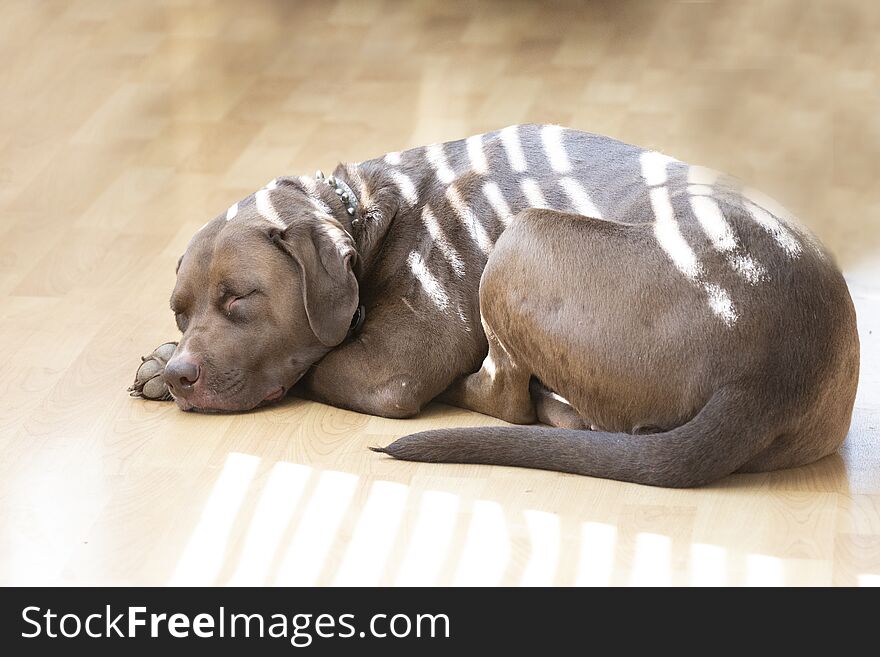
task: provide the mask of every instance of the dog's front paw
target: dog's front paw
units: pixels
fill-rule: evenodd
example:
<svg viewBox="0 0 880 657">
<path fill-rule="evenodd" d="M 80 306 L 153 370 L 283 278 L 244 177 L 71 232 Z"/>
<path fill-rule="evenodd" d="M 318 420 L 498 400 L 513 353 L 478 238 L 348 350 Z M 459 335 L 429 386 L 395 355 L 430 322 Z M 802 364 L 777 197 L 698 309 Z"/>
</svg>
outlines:
<svg viewBox="0 0 880 657">
<path fill-rule="evenodd" d="M 164 401 L 172 398 L 162 376 L 167 363 L 171 358 L 177 346 L 177 342 L 167 342 L 156 348 L 150 355 L 142 357 L 142 362 L 137 371 L 134 382 L 128 389 L 132 397 L 137 397 L 152 400 Z"/>
</svg>

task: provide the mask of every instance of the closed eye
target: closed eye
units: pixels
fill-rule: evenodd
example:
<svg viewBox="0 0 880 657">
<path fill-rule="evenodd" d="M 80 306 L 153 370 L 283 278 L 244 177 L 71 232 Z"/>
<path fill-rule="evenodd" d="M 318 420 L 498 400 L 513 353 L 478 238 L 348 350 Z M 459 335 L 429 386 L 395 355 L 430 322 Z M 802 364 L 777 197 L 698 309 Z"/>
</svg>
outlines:
<svg viewBox="0 0 880 657">
<path fill-rule="evenodd" d="M 229 315 L 241 307 L 242 303 L 241 302 L 255 295 L 258 291 L 257 290 L 253 290 L 246 294 L 237 296 L 230 296 L 225 303 L 224 310 L 227 315 Z"/>
</svg>

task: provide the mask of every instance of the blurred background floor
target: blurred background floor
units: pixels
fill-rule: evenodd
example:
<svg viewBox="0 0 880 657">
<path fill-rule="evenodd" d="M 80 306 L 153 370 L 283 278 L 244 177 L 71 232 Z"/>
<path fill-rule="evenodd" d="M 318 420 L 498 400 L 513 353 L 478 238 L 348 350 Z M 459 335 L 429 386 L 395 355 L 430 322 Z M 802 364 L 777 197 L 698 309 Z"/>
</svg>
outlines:
<svg viewBox="0 0 880 657">
<path fill-rule="evenodd" d="M 0 2 L 0 391 L 0 584 L 92 583 L 747 584 L 880 584 L 880 194 L 880 5 L 872 1 L 588 2 L 400 2 L 369 0 L 294 2 L 52 0 Z M 392 151 L 529 121 L 555 122 L 629 141 L 737 175 L 781 200 L 830 246 L 848 277 L 859 314 L 863 354 L 860 390 L 852 430 L 840 455 L 794 471 L 733 477 L 702 490 L 672 491 L 543 472 L 472 466 L 438 466 L 393 462 L 364 449 L 420 428 L 492 422 L 489 418 L 434 404 L 418 419 L 392 422 L 297 400 L 239 416 L 194 415 L 126 396 L 139 356 L 176 334 L 168 304 L 176 259 L 203 222 L 277 175 L 306 173 Z"/>
</svg>

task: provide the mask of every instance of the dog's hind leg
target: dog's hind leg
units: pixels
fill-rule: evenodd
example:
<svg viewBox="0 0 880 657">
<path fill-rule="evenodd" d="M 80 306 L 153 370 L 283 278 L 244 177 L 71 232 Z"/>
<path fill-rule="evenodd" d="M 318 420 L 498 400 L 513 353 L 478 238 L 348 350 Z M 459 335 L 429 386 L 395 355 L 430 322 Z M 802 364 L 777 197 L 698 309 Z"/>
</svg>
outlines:
<svg viewBox="0 0 880 657">
<path fill-rule="evenodd" d="M 537 417 L 538 421 L 552 427 L 572 429 L 590 429 L 579 414 L 568 402 L 545 386 L 537 378 L 532 378 L 530 382 L 530 393 L 536 408 Z"/>
<path fill-rule="evenodd" d="M 521 368 L 511 357 L 507 350 L 484 320 L 484 326 L 489 344 L 489 351 L 480 370 L 455 381 L 438 399 L 439 401 L 485 414 L 516 424 L 533 424 L 537 418 L 535 407 L 530 394 L 529 387 L 531 373 Z"/>
</svg>

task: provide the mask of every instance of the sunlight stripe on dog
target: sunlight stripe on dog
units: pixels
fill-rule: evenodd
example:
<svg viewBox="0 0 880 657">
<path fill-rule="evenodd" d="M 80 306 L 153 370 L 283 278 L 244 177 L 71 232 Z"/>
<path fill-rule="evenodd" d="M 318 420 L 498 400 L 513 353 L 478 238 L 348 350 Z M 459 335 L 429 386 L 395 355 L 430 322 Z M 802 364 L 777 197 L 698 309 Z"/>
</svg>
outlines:
<svg viewBox="0 0 880 657">
<path fill-rule="evenodd" d="M 726 324 L 731 325 L 736 321 L 737 315 L 730 297 L 726 290 L 717 285 L 708 283 L 704 283 L 702 287 L 707 294 L 710 306 L 714 313 L 722 319 Z"/>
<path fill-rule="evenodd" d="M 330 216 L 315 224 L 315 229 L 322 231 L 332 243 L 340 254 L 348 252 L 351 247 L 351 236 L 339 222 L 334 217 Z"/>
<path fill-rule="evenodd" d="M 673 211 L 668 192 L 665 187 L 657 187 L 650 190 L 649 195 L 655 219 L 654 226 L 654 232 L 658 242 L 676 267 L 688 278 L 694 280 L 700 275 L 701 269 L 694 252 L 683 237 L 675 220 Z"/>
<path fill-rule="evenodd" d="M 513 217 L 511 209 L 503 195 L 501 190 L 496 182 L 491 181 L 484 184 L 483 189 L 484 195 L 501 221 L 506 225 L 511 221 Z"/>
<path fill-rule="evenodd" d="M 750 200 L 744 199 L 743 203 L 744 207 L 754 221 L 771 235 L 771 236 L 789 257 L 796 258 L 800 255 L 802 249 L 800 243 L 778 219 L 767 211 Z"/>
<path fill-rule="evenodd" d="M 565 129 L 557 125 L 547 125 L 542 127 L 541 132 L 541 137 L 545 153 L 553 170 L 559 173 L 568 173 L 571 169 L 571 164 L 569 158 L 562 141 L 563 131 Z"/>
<path fill-rule="evenodd" d="M 280 227 L 285 228 L 286 226 L 276 211 L 270 200 L 270 191 L 266 189 L 261 189 L 255 195 L 256 205 L 258 213 L 266 220 Z"/>
<path fill-rule="evenodd" d="M 303 175 L 296 178 L 303 186 L 307 194 L 313 196 L 317 194 L 317 187 L 318 183 L 316 179 L 310 176 Z"/>
<path fill-rule="evenodd" d="M 603 217 L 584 188 L 578 181 L 570 177 L 565 177 L 559 180 L 559 184 L 568 196 L 572 204 L 574 210 L 579 214 L 589 217 L 600 219 Z"/>
<path fill-rule="evenodd" d="M 466 149 L 471 164 L 472 170 L 481 175 L 486 174 L 488 169 L 485 154 L 483 150 L 483 135 L 479 134 L 466 138 Z"/>
<path fill-rule="evenodd" d="M 465 332 L 470 333 L 472 329 L 471 328 L 471 323 L 462 306 L 460 302 L 456 303 L 456 307 L 455 312 L 460 321 Z"/>
<path fill-rule="evenodd" d="M 239 208 L 238 201 L 229 207 L 226 212 L 226 221 L 229 221 L 233 219 L 237 216 Z"/>
<path fill-rule="evenodd" d="M 502 142 L 506 151 L 508 160 L 511 167 L 515 172 L 524 172 L 527 168 L 527 164 L 520 139 L 518 130 L 518 126 L 514 125 L 505 128 L 500 131 Z"/>
<path fill-rule="evenodd" d="M 768 278 L 767 272 L 763 266 L 753 260 L 749 254 L 737 254 L 730 260 L 732 267 L 748 281 L 752 285 L 756 284 Z"/>
<path fill-rule="evenodd" d="M 687 183 L 694 185 L 714 186 L 721 174 L 716 170 L 702 166 L 696 165 L 690 165 L 688 168 Z"/>
<path fill-rule="evenodd" d="M 672 262 L 686 277 L 699 285 L 707 295 L 709 306 L 713 313 L 729 326 L 736 321 L 737 315 L 728 292 L 720 286 L 702 281 L 703 270 L 693 250 L 682 235 L 675 217 L 667 184 L 667 165 L 675 159 L 658 152 L 647 151 L 639 155 L 643 179 L 649 186 L 649 196 L 655 217 L 654 232 L 658 242 Z M 707 223 L 711 232 L 721 245 L 727 245 L 723 227 L 719 227 L 711 208 L 701 221 Z M 695 214 L 699 211 L 705 213 L 706 207 L 698 204 Z M 693 198 L 702 199 L 707 198 L 701 196 Z"/>
<path fill-rule="evenodd" d="M 373 201 L 370 192 L 370 188 L 367 184 L 359 168 L 355 166 L 346 166 L 346 168 L 357 189 L 358 198 L 357 199 L 361 206 L 368 207 L 372 205 Z"/>
<path fill-rule="evenodd" d="M 497 366 L 492 355 L 491 349 L 487 354 L 482 364 L 481 369 L 489 377 L 490 381 L 494 381 L 496 377 L 497 371 Z"/>
<path fill-rule="evenodd" d="M 789 210 L 773 198 L 758 190 L 750 187 L 742 189 L 742 194 L 745 199 L 777 219 L 784 229 L 787 236 L 797 247 L 790 252 L 793 257 L 798 256 L 803 248 L 810 248 L 818 256 L 824 260 L 826 253 L 821 245 L 809 231 L 803 230 L 798 221 Z"/>
<path fill-rule="evenodd" d="M 692 210 L 700 225 L 716 249 L 722 252 L 727 252 L 737 248 L 737 242 L 730 227 L 715 200 L 707 196 L 690 196 L 690 203 Z"/>
<path fill-rule="evenodd" d="M 489 237 L 473 210 L 466 204 L 457 188 L 451 184 L 446 191 L 446 197 L 453 209 L 467 228 L 472 239 L 483 252 L 488 254 L 491 250 L 493 245 L 492 241 Z"/>
<path fill-rule="evenodd" d="M 421 216 L 422 220 L 435 244 L 454 271 L 457 276 L 461 277 L 465 274 L 464 265 L 458 252 L 449 242 L 445 234 L 436 217 L 430 207 L 427 204 L 423 209 Z"/>
<path fill-rule="evenodd" d="M 643 178 L 650 187 L 649 196 L 655 218 L 654 227 L 655 236 L 661 246 L 678 269 L 691 280 L 696 280 L 702 271 L 695 253 L 683 237 L 676 222 L 668 190 L 665 185 L 667 181 L 666 166 L 673 158 L 654 152 L 643 152 L 640 157 Z"/>
<path fill-rule="evenodd" d="M 741 190 L 742 196 L 749 201 L 776 217 L 783 221 L 795 221 L 794 216 L 784 207 L 774 199 L 763 192 L 752 187 L 746 187 Z"/>
<path fill-rule="evenodd" d="M 428 269 L 421 255 L 417 251 L 412 251 L 407 258 L 408 265 L 425 292 L 437 308 L 444 311 L 449 305 L 449 297 L 444 288 Z"/>
<path fill-rule="evenodd" d="M 739 252 L 741 248 L 733 233 L 718 204 L 711 196 L 713 189 L 705 185 L 697 184 L 690 184 L 687 189 L 690 196 L 690 204 L 695 216 L 715 248 L 722 253 L 737 252 L 729 256 L 728 260 L 732 268 L 745 278 L 751 285 L 767 278 L 766 270 L 759 264 L 754 261 L 750 255 Z"/>
<path fill-rule="evenodd" d="M 403 197 L 410 206 L 416 206 L 419 200 L 416 188 L 411 178 L 402 172 L 396 170 L 391 172 L 391 176 L 393 181 L 399 189 Z"/>
<path fill-rule="evenodd" d="M 675 158 L 659 152 L 653 151 L 645 151 L 640 154 L 640 162 L 642 173 L 645 183 L 649 186 L 665 185 L 667 182 L 667 164 L 677 162 Z"/>
<path fill-rule="evenodd" d="M 331 217 L 333 216 L 333 212 L 331 208 L 322 200 L 314 197 L 310 197 L 309 199 L 312 205 L 315 210 L 322 214 L 328 215 Z"/>
<path fill-rule="evenodd" d="M 451 183 L 455 177 L 455 172 L 451 169 L 444 150 L 443 144 L 432 144 L 426 148 L 426 157 L 434 169 L 438 178 L 442 183 L 447 184 Z"/>
<path fill-rule="evenodd" d="M 541 208 L 547 208 L 549 207 L 537 182 L 533 178 L 528 178 L 521 181 L 520 185 L 523 192 L 530 207 Z"/>
<path fill-rule="evenodd" d="M 687 188 L 687 193 L 692 196 L 712 196 L 714 192 L 713 188 L 707 185 L 694 184 L 690 184 Z"/>
</svg>

